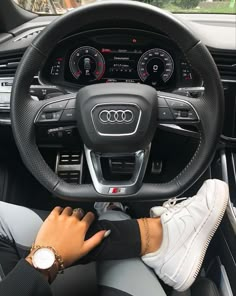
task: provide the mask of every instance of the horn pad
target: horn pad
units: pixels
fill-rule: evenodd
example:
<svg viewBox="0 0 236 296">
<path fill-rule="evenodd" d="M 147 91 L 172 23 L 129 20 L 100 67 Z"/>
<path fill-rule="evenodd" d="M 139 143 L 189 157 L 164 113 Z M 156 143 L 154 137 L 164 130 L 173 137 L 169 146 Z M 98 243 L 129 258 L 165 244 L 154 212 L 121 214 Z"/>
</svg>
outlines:
<svg viewBox="0 0 236 296">
<path fill-rule="evenodd" d="M 144 149 L 152 140 L 156 128 L 157 110 L 157 94 L 155 89 L 146 85 L 127 83 L 110 83 L 108 84 L 98 84 L 82 88 L 77 94 L 76 105 L 76 113 L 79 132 L 85 145 L 90 149 L 97 152 L 106 153 L 114 153 L 133 152 Z"/>
</svg>

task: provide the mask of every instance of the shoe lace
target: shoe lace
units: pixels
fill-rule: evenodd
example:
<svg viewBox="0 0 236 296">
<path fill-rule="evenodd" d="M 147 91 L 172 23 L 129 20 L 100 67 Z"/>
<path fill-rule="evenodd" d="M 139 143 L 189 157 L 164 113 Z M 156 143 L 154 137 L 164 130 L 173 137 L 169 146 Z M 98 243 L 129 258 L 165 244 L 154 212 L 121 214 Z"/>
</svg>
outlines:
<svg viewBox="0 0 236 296">
<path fill-rule="evenodd" d="M 172 212 L 174 212 L 184 207 L 187 201 L 189 201 L 189 198 L 185 197 L 181 198 L 172 198 L 163 203 L 163 205 L 162 205 L 167 211 L 171 213 Z M 176 203 L 178 202 L 180 202 L 180 203 Z M 184 201 L 182 202 L 179 201 Z"/>
</svg>

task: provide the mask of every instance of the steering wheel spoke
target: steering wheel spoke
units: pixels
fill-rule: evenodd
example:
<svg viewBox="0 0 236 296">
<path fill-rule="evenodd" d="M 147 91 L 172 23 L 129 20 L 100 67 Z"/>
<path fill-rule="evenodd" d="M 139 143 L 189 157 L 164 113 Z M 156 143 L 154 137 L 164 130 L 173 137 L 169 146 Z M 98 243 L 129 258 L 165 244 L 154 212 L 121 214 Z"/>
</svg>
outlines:
<svg viewBox="0 0 236 296">
<path fill-rule="evenodd" d="M 73 94 L 66 94 L 68 95 L 64 95 L 45 100 L 41 106 L 40 104 L 40 107 L 35 117 L 34 122 L 37 125 L 47 125 L 47 126 L 51 125 L 60 124 L 60 126 L 67 125 L 72 125 L 76 123 L 75 108 L 75 102 L 76 104 L 75 95 Z"/>
<path fill-rule="evenodd" d="M 197 130 L 191 129 L 191 128 L 187 126 L 183 127 L 181 125 L 170 123 L 162 123 L 158 125 L 159 130 L 160 129 L 171 133 L 180 135 L 188 137 L 193 138 L 199 139 L 200 137 L 200 132 Z"/>
<path fill-rule="evenodd" d="M 101 194 L 110 195 L 122 195 L 133 194 L 137 192 L 140 188 L 142 184 L 143 177 L 144 177 L 150 153 L 151 143 L 146 149 L 137 151 L 134 153 L 118 153 L 120 154 L 114 153 L 97 153 L 91 150 L 84 146 L 85 154 L 93 184 L 97 192 Z M 124 157 L 127 156 L 134 156 L 134 168 L 132 176 L 128 181 L 108 181 L 104 179 L 102 167 L 101 162 L 102 156 L 103 158 L 110 157 Z"/>
<path fill-rule="evenodd" d="M 158 124 L 165 124 L 169 123 L 177 125 L 179 124 L 184 125 L 189 125 L 198 126 L 202 118 L 200 117 L 197 99 L 191 99 L 188 97 L 170 93 L 164 92 L 158 92 Z"/>
</svg>

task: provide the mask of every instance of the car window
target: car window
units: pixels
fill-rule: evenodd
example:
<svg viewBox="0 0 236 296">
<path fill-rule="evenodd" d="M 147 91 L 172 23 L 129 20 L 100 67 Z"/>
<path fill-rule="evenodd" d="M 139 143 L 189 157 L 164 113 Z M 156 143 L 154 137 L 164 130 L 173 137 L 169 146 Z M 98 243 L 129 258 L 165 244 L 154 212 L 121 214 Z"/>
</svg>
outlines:
<svg viewBox="0 0 236 296">
<path fill-rule="evenodd" d="M 207 0 L 203 1 L 197 0 L 145 0 L 140 2 L 148 3 L 155 6 L 160 7 L 172 12 L 181 13 L 210 13 L 231 14 L 235 14 L 236 10 L 236 0 L 227 0 L 221 1 Z M 46 14 L 44 15 L 53 14 L 63 14 L 68 11 L 80 6 L 89 4 L 93 2 L 107 1 L 105 0 L 13 0 L 23 8 L 38 14 Z"/>
</svg>

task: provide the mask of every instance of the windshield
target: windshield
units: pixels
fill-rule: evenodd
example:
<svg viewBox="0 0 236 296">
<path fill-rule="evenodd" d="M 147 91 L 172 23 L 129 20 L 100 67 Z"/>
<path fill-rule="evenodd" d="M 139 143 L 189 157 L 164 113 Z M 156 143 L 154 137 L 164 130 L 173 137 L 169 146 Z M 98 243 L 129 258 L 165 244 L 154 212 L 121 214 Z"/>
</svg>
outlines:
<svg viewBox="0 0 236 296">
<path fill-rule="evenodd" d="M 160 7 L 172 12 L 181 13 L 212 13 L 231 14 L 235 14 L 236 10 L 236 0 L 225 0 L 221 1 L 209 0 L 202 1 L 198 0 L 145 0 L 139 2 L 145 2 L 155 6 Z M 70 10 L 80 6 L 89 4 L 93 2 L 102 1 L 107 1 L 105 0 L 14 0 L 16 3 L 25 9 L 39 14 L 63 14 Z"/>
</svg>

